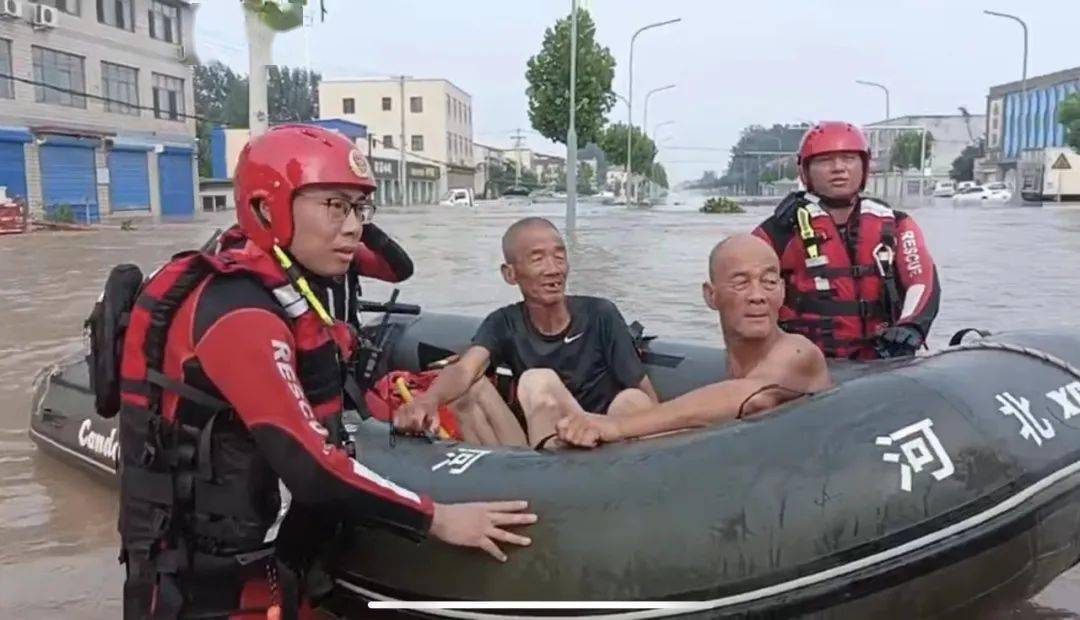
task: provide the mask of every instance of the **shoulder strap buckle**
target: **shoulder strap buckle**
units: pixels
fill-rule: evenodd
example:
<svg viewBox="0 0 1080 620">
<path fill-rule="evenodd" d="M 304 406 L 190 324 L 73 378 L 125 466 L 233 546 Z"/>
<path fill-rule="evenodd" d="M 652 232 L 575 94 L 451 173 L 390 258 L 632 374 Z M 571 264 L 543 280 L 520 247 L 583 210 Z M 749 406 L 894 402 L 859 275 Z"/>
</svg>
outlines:
<svg viewBox="0 0 1080 620">
<path fill-rule="evenodd" d="M 892 267 L 895 256 L 895 251 L 891 246 L 881 241 L 873 250 L 873 254 L 878 273 L 883 278 L 892 278 Z"/>
</svg>

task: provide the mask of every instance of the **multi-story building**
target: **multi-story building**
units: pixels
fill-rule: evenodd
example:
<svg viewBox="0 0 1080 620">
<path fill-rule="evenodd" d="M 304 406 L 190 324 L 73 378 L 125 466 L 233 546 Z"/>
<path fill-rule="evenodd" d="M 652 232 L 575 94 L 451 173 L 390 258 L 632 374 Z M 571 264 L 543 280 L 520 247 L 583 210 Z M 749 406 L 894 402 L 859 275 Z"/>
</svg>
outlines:
<svg viewBox="0 0 1080 620">
<path fill-rule="evenodd" d="M 212 179 L 203 179 L 201 196 L 204 210 L 210 211 L 233 208 L 233 199 L 229 194 L 232 190 L 232 180 L 240 152 L 248 142 L 250 133 L 248 129 L 216 127 L 211 134 L 211 159 Z M 399 160 L 372 156 L 371 151 L 375 141 L 365 125 L 342 119 L 306 120 L 307 124 L 319 126 L 341 134 L 354 143 L 359 151 L 368 156 L 376 186 L 374 197 L 375 205 L 399 204 L 391 193 L 397 185 L 399 178 Z M 422 183 L 432 183 L 431 179 L 439 179 L 440 170 L 437 166 L 409 161 L 407 165 L 407 173 L 410 179 L 425 179 Z"/>
<path fill-rule="evenodd" d="M 0 5 L 0 184 L 9 196 L 23 200 L 33 213 L 52 213 L 69 209 L 76 219 L 94 221 L 102 215 L 123 211 L 139 211 L 167 216 L 189 216 L 195 211 L 195 132 L 192 59 L 195 3 L 182 0 L 39 0 L 1 0 Z"/>
<path fill-rule="evenodd" d="M 871 174 L 867 184 L 868 193 L 893 198 L 899 196 L 927 194 L 936 182 L 948 179 L 955 159 L 968 147 L 979 143 L 984 138 L 985 118 L 980 115 L 921 115 L 897 117 L 869 124 L 863 127 L 871 148 Z M 906 171 L 896 170 L 891 157 L 893 146 L 897 138 L 905 133 L 917 132 L 921 134 L 924 129 L 930 144 L 924 170 L 921 174 L 918 170 Z"/>
<path fill-rule="evenodd" d="M 983 178 L 1002 180 L 1015 189 L 1034 194 L 1044 194 L 1042 185 L 1043 173 L 1061 153 L 1066 144 L 1065 128 L 1057 119 L 1058 108 L 1066 97 L 1080 90 L 1080 66 L 1050 74 L 1028 78 L 1025 83 L 1017 81 L 990 87 L 987 99 L 987 118 L 986 122 L 987 150 L 985 159 L 980 161 L 977 170 Z"/>
<path fill-rule="evenodd" d="M 321 82 L 319 89 L 320 117 L 324 119 L 338 118 L 366 124 L 374 138 L 374 158 L 400 161 L 403 148 L 406 162 L 406 184 L 404 197 L 396 181 L 388 184 L 385 193 L 394 197 L 394 202 L 431 203 L 450 188 L 474 188 L 473 109 L 470 95 L 446 79 L 379 78 L 375 79 L 328 79 Z"/>
<path fill-rule="evenodd" d="M 506 161 L 506 152 L 502 149 L 485 145 L 474 143 L 472 148 L 475 164 L 475 171 L 473 191 L 477 197 L 490 198 L 495 198 L 495 188 L 491 187 L 493 171 L 504 166 Z"/>
</svg>

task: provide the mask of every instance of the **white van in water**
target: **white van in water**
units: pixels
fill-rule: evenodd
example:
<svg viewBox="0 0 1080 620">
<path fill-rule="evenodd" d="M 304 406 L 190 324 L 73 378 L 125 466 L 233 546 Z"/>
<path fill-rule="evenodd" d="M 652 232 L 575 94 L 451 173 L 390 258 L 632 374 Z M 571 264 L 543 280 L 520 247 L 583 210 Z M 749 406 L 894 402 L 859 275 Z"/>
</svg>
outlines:
<svg viewBox="0 0 1080 620">
<path fill-rule="evenodd" d="M 474 206 L 472 191 L 466 188 L 460 188 L 458 189 L 452 189 L 446 194 L 442 198 L 439 203 L 442 206 Z"/>
<path fill-rule="evenodd" d="M 936 184 L 933 191 L 933 197 L 952 197 L 956 192 L 956 187 L 954 181 L 941 181 Z"/>
</svg>

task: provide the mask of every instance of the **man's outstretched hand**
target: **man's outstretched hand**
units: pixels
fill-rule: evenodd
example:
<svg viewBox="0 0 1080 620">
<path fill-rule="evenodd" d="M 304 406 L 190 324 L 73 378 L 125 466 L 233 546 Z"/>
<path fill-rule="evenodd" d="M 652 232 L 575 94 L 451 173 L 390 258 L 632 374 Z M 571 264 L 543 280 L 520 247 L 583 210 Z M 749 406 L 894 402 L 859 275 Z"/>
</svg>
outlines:
<svg viewBox="0 0 1080 620">
<path fill-rule="evenodd" d="M 583 414 L 572 414 L 564 417 L 557 422 L 556 427 L 559 439 L 565 443 L 579 448 L 592 448 L 597 446 L 601 443 L 609 443 L 621 440 L 621 433 L 616 420 L 608 416 L 587 413 Z"/>
</svg>

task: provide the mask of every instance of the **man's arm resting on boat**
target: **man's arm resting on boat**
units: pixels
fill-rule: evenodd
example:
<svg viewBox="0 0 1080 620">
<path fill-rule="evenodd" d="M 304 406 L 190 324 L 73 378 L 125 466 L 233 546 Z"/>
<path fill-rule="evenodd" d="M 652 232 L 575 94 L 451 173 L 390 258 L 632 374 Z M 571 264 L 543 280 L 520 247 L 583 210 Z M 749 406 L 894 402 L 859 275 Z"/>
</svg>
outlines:
<svg viewBox="0 0 1080 620">
<path fill-rule="evenodd" d="M 326 430 L 315 418 L 296 373 L 295 345 L 292 334 L 283 320 L 265 309 L 247 308 L 229 312 L 215 322 L 196 343 L 195 353 L 208 377 L 232 406 L 253 437 L 261 453 L 296 499 L 306 503 L 330 502 L 342 506 L 352 518 L 383 525 L 412 538 L 422 538 L 430 527 L 434 508 L 432 500 L 395 484 L 349 457 L 345 451 L 328 443 Z"/>
<path fill-rule="evenodd" d="M 581 416 L 563 418 L 558 425 L 561 440 L 578 446 L 591 447 L 603 442 L 610 442 L 673 431 L 707 426 L 736 419 L 742 409 L 743 416 L 766 410 L 806 393 L 826 388 L 830 383 L 824 357 L 819 349 L 804 337 L 785 334 L 774 350 L 754 371 L 744 378 L 727 380 L 702 387 L 646 410 L 621 416 Z"/>
<path fill-rule="evenodd" d="M 458 360 L 441 370 L 435 380 L 427 391 L 420 395 L 411 403 L 405 403 L 394 412 L 394 427 L 404 432 L 425 432 L 436 433 L 439 424 L 438 407 L 460 398 L 487 369 L 491 355 L 485 347 L 473 345 Z"/>
</svg>

